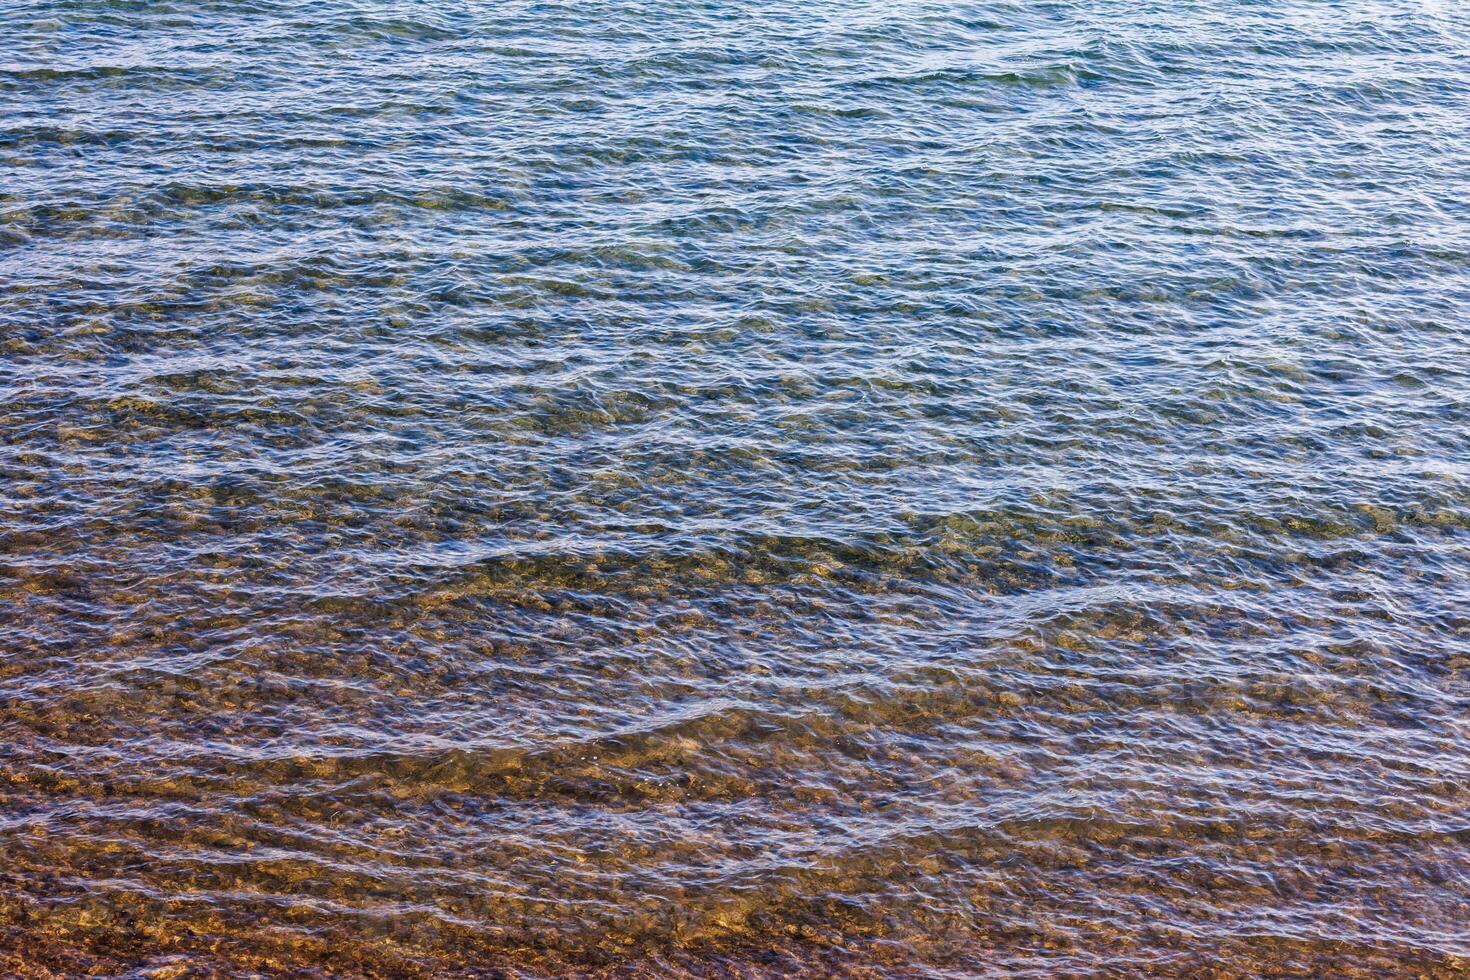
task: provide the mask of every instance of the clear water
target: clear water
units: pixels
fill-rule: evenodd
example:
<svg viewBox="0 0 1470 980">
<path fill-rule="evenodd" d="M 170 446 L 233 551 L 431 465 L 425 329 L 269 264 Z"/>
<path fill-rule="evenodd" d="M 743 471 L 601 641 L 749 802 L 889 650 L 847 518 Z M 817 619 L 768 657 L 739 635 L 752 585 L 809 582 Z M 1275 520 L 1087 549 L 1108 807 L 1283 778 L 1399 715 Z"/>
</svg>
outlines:
<svg viewBox="0 0 1470 980">
<path fill-rule="evenodd" d="M 20 976 L 1113 975 L 1454 976 L 1470 970 L 1470 11 L 1452 0 L 926 3 L 18 0 L 0 14 L 0 969 Z"/>
</svg>

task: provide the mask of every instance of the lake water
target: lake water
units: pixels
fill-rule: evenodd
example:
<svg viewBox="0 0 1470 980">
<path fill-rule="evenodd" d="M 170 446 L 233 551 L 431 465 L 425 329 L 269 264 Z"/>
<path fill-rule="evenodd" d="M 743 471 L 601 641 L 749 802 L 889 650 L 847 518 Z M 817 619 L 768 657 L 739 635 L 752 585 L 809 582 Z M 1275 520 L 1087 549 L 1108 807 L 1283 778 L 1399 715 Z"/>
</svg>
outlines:
<svg viewBox="0 0 1470 980">
<path fill-rule="evenodd" d="M 0 14 L 0 969 L 21 976 L 1345 976 L 1464 976 L 1470 953 L 1470 7 L 1450 0 L 922 3 L 17 0 Z"/>
</svg>

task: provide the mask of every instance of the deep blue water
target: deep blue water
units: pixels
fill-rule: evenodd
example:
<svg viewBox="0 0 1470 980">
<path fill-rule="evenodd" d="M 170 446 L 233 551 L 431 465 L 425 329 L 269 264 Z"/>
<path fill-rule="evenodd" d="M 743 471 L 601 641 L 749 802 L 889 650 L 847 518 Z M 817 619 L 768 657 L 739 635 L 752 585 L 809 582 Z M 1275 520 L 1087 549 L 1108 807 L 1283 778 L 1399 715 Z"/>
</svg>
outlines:
<svg viewBox="0 0 1470 980">
<path fill-rule="evenodd" d="M 0 11 L 0 969 L 20 976 L 1463 976 L 1470 958 L 1470 8 L 1453 0 L 924 3 L 11 0 Z"/>
</svg>

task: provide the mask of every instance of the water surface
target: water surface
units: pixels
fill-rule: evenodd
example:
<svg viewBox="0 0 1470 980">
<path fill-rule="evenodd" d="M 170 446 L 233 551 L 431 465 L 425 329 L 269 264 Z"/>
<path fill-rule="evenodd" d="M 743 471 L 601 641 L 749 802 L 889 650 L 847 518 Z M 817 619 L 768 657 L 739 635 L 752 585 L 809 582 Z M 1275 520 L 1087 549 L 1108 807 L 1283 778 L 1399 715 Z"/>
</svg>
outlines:
<svg viewBox="0 0 1470 980">
<path fill-rule="evenodd" d="M 487 2 L 16 0 L 0 16 L 0 971 L 26 976 L 977 976 L 1458 976 L 1470 962 L 1470 7 L 1432 0 L 1114 2 Z"/>
</svg>

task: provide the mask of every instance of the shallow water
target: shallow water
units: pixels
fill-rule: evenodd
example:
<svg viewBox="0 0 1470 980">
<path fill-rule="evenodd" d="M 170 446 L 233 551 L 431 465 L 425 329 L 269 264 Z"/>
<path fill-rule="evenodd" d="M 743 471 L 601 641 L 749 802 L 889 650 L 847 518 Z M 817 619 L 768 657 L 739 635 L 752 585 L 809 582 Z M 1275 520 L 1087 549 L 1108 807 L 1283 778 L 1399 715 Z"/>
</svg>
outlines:
<svg viewBox="0 0 1470 980">
<path fill-rule="evenodd" d="M 1470 959 L 1470 8 L 1453 2 L 701 2 L 453 3 L 20 0 L 0 13 L 0 971 L 17 974 L 378 976 L 561 975 L 1462 975 Z"/>
</svg>

